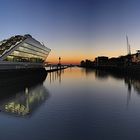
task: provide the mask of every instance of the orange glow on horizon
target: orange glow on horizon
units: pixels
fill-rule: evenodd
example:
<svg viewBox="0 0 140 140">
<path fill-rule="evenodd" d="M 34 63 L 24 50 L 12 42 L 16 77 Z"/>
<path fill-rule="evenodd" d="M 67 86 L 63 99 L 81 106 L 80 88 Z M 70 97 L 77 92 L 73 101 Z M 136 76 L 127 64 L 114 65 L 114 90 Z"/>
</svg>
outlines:
<svg viewBox="0 0 140 140">
<path fill-rule="evenodd" d="M 62 64 L 72 64 L 76 65 L 80 64 L 81 61 L 87 59 L 85 58 L 81 59 L 83 58 L 75 58 L 77 59 L 71 58 L 66 58 L 60 57 L 62 58 L 61 61 Z M 47 59 L 47 62 L 54 64 L 58 64 L 59 62 L 58 58 L 54 57 L 55 58 L 51 58 Z"/>
<path fill-rule="evenodd" d="M 61 63 L 64 64 L 72 64 L 76 65 L 80 64 L 81 61 L 87 59 L 93 60 L 94 58 L 94 56 L 90 55 L 90 56 L 84 52 L 81 52 L 77 50 L 73 51 L 72 50 L 66 51 L 62 50 L 64 51 L 60 50 L 62 51 L 55 53 L 57 52 L 51 52 L 48 57 L 47 60 L 47 62 L 54 64 L 58 64 L 59 62 L 59 57 L 61 57 Z M 58 55 L 59 53 L 61 55 Z M 57 55 L 55 55 L 56 53 Z"/>
<path fill-rule="evenodd" d="M 72 64 L 76 65 L 80 64 L 81 61 L 84 60 L 88 59 L 94 61 L 95 57 L 102 56 L 106 56 L 110 58 L 113 57 L 118 57 L 122 55 L 127 55 L 123 52 L 116 51 L 112 52 L 107 52 L 101 53 L 101 52 L 96 55 L 88 55 L 90 56 L 86 55 L 82 55 L 80 54 L 69 56 L 71 55 L 65 55 L 67 54 L 59 56 L 51 55 L 47 58 L 47 62 L 54 64 L 58 64 L 59 63 L 59 59 L 57 58 L 61 57 L 61 63 L 64 64 Z"/>
<path fill-rule="evenodd" d="M 85 52 L 81 52 L 77 50 L 73 51 L 72 50 L 66 51 L 62 50 L 64 51 L 60 50 L 62 51 L 55 53 L 57 52 L 51 52 L 47 59 L 47 62 L 54 64 L 58 64 L 59 63 L 59 59 L 57 58 L 61 57 L 61 63 L 64 64 L 72 64 L 76 65 L 80 64 L 81 61 L 84 60 L 88 59 L 92 61 L 94 61 L 95 57 L 102 56 L 106 56 L 110 58 L 113 57 L 118 57 L 122 55 L 126 55 L 127 51 L 126 53 L 123 49 L 121 50 L 116 49 L 116 50 L 111 51 L 107 50 L 102 50 L 94 51 L 94 53 L 91 52 L 93 51 Z M 61 54 L 56 56 L 57 55 L 54 54 Z"/>
</svg>

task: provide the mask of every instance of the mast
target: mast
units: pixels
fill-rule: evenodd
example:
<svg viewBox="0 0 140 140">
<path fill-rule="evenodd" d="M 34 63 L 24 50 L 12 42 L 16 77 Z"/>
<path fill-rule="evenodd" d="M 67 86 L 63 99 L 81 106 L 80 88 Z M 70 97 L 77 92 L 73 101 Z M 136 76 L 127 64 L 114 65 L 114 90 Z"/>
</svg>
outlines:
<svg viewBox="0 0 140 140">
<path fill-rule="evenodd" d="M 131 55 L 131 48 L 129 43 L 128 36 L 126 35 L 127 47 L 127 54 L 130 55 Z"/>
</svg>

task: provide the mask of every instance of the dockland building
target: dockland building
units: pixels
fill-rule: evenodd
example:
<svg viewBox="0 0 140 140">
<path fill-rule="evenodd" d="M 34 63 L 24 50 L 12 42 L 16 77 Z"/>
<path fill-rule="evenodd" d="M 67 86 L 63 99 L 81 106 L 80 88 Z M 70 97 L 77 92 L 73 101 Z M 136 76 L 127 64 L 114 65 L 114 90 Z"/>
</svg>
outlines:
<svg viewBox="0 0 140 140">
<path fill-rule="evenodd" d="M 35 39 L 30 35 L 28 34 L 29 35 L 20 36 L 22 35 L 17 35 L 5 40 L 1 41 L 0 44 L 0 70 L 3 69 L 19 69 L 36 68 L 40 68 L 44 67 L 44 63 L 46 60 L 51 50 Z"/>
</svg>

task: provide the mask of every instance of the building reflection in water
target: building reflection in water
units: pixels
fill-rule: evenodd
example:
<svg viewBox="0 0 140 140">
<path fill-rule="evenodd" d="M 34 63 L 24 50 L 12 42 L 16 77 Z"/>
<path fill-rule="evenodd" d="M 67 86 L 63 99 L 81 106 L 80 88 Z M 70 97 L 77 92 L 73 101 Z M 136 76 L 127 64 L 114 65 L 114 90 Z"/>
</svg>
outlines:
<svg viewBox="0 0 140 140">
<path fill-rule="evenodd" d="M 128 90 L 127 93 L 127 99 L 126 106 L 128 107 L 129 104 L 131 99 L 132 85 L 133 87 L 132 82 L 132 81 L 130 77 L 124 77 L 124 81 L 126 85 Z"/>
<path fill-rule="evenodd" d="M 128 106 L 131 99 L 132 88 L 139 96 L 140 94 L 140 80 L 138 77 L 137 79 L 127 78 L 129 77 L 125 78 L 125 84 L 127 85 L 128 89 L 128 95 L 127 100 L 127 104 Z"/>
<path fill-rule="evenodd" d="M 116 79 L 123 80 L 124 80 L 124 82 L 127 87 L 127 92 L 128 90 L 127 95 L 126 107 L 127 105 L 127 108 L 131 100 L 132 89 L 133 90 L 139 95 L 140 95 L 140 77 L 133 75 L 134 76 L 125 75 L 120 73 L 106 72 L 108 71 L 98 70 L 94 70 L 96 71 L 85 69 L 85 71 L 86 75 L 90 75 L 89 74 L 94 72 L 96 78 L 101 79 L 106 79 L 110 76 Z"/>
<path fill-rule="evenodd" d="M 31 116 L 35 111 L 42 103 L 46 101 L 49 96 L 49 94 L 47 90 L 43 85 L 43 82 L 46 78 L 47 74 L 44 72 L 33 72 L 32 74 L 30 73 L 23 73 L 14 78 L 14 76 L 13 75 L 9 76 L 4 75 L 2 76 L 0 74 L 0 77 L 4 77 L 3 78 L 3 83 L 1 79 L 0 86 L 1 90 L 0 97 L 0 108 L 1 112 L 8 113 L 6 114 L 17 116 Z M 14 75 L 16 75 L 15 73 Z"/>
</svg>

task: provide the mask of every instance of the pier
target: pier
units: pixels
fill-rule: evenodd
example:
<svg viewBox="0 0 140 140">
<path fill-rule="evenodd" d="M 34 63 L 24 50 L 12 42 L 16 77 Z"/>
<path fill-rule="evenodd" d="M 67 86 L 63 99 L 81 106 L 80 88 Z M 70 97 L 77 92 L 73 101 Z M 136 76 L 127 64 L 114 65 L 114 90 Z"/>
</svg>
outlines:
<svg viewBox="0 0 140 140">
<path fill-rule="evenodd" d="M 50 65 L 45 66 L 46 71 L 48 72 L 52 72 L 62 70 L 67 68 L 71 66 L 65 65 L 54 65 L 50 64 Z"/>
</svg>

